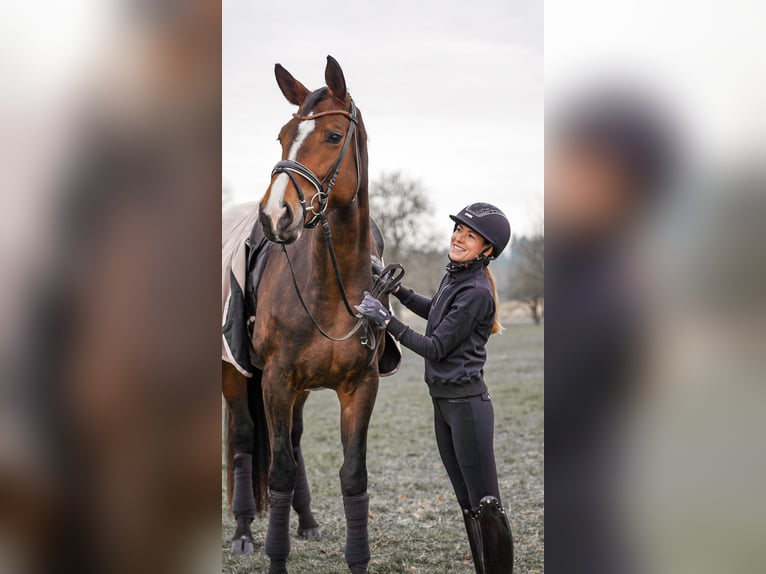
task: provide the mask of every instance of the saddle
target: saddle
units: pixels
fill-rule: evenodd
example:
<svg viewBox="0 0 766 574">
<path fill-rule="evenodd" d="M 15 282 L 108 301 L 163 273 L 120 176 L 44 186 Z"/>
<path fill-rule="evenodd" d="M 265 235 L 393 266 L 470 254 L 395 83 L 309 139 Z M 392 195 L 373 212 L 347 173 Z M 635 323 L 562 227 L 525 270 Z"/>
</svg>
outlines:
<svg viewBox="0 0 766 574">
<path fill-rule="evenodd" d="M 268 258 L 279 252 L 273 243 L 266 238 L 258 221 L 258 205 L 254 202 L 232 207 L 222 215 L 222 269 L 223 273 L 222 306 L 223 310 L 222 331 L 222 359 L 232 364 L 239 372 L 248 377 L 252 377 L 256 370 L 252 357 L 251 336 L 257 308 L 258 290 Z M 400 345 L 386 330 L 383 353 L 378 364 L 380 376 L 390 376 L 397 372 L 402 358 Z M 383 236 L 378 226 L 371 217 L 371 235 L 378 253 L 382 255 L 384 247 Z M 307 328 L 312 328 L 308 321 Z"/>
</svg>

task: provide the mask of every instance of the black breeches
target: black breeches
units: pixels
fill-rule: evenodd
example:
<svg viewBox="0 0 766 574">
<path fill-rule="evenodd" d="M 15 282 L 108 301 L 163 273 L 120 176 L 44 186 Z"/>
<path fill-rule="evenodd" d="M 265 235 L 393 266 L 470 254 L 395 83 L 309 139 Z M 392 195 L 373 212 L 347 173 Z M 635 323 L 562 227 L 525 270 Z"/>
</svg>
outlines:
<svg viewBox="0 0 766 574">
<path fill-rule="evenodd" d="M 493 445 L 494 415 L 492 403 L 488 393 L 472 397 L 457 399 L 433 399 L 436 439 L 442 460 L 453 486 L 458 501 L 462 508 L 477 510 L 482 496 L 491 495 L 500 499 Z"/>
</svg>

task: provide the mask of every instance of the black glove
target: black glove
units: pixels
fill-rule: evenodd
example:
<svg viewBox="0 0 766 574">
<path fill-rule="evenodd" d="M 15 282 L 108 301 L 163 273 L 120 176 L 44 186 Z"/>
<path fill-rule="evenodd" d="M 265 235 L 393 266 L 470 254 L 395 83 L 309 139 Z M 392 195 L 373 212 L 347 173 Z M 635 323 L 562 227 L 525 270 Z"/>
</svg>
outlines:
<svg viewBox="0 0 766 574">
<path fill-rule="evenodd" d="M 376 256 L 372 254 L 371 259 L 373 279 L 376 283 L 379 280 L 381 275 L 383 274 L 384 268 L 382 261 Z M 401 280 L 398 280 L 387 286 L 383 293 L 388 294 L 394 293 L 398 290 L 401 285 Z"/>
<path fill-rule="evenodd" d="M 365 291 L 365 295 L 363 301 L 357 306 L 354 307 L 359 313 L 382 328 L 385 328 L 387 321 L 391 319 L 392 315 L 389 309 L 386 308 L 381 302 Z"/>
</svg>

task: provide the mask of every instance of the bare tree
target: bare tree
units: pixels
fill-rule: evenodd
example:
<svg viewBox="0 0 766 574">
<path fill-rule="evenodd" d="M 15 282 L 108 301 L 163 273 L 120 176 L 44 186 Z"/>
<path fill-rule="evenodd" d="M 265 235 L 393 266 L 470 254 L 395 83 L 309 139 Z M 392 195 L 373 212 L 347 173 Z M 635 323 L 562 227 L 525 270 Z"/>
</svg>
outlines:
<svg viewBox="0 0 766 574">
<path fill-rule="evenodd" d="M 406 283 L 411 286 L 422 274 L 423 268 L 422 263 L 432 250 L 433 238 L 430 224 L 431 202 L 425 189 L 419 181 L 406 179 L 400 172 L 383 173 L 380 178 L 372 182 L 370 195 L 371 213 L 383 233 L 386 242 L 385 255 L 386 261 L 402 263 L 407 271 Z M 394 310 L 399 315 L 401 308 L 398 300 L 392 299 Z"/>
<path fill-rule="evenodd" d="M 536 235 L 531 237 L 514 237 L 511 250 L 511 260 L 507 293 L 508 297 L 521 303 L 525 308 L 535 324 L 539 325 L 543 317 L 544 297 L 544 235 Z"/>
<path fill-rule="evenodd" d="M 400 172 L 385 173 L 371 184 L 370 202 L 372 215 L 383 232 L 386 242 L 386 258 L 390 261 L 401 261 L 407 249 L 412 248 L 419 251 L 432 241 L 431 234 L 427 232 L 431 203 L 426 191 L 419 181 L 406 179 Z"/>
</svg>

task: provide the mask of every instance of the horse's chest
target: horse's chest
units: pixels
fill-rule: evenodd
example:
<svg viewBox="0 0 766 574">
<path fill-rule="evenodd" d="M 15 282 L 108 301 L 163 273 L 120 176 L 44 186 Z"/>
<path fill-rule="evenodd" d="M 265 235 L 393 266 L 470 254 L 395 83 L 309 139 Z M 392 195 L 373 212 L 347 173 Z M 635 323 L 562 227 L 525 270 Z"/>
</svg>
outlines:
<svg viewBox="0 0 766 574">
<path fill-rule="evenodd" d="M 317 340 L 314 344 L 302 348 L 299 352 L 283 355 L 277 359 L 278 368 L 287 374 L 292 383 L 298 388 L 304 389 L 324 387 L 335 388 L 346 383 L 358 381 L 369 371 L 372 357 L 367 349 L 356 339 L 345 342 L 328 342 Z"/>
</svg>

